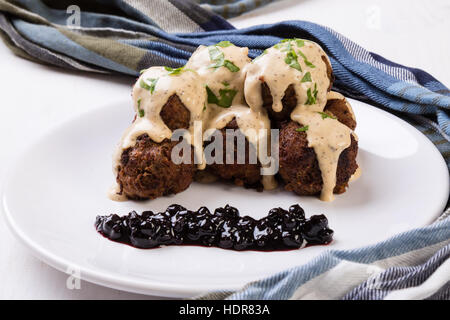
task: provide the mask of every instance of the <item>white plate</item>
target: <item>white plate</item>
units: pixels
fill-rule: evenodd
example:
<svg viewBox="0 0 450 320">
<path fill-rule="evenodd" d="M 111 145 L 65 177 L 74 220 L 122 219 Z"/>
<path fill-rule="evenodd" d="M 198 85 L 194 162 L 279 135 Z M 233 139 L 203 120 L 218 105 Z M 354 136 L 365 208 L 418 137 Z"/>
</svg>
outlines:
<svg viewBox="0 0 450 320">
<path fill-rule="evenodd" d="M 303 263 L 327 249 L 348 249 L 375 243 L 401 231 L 425 225 L 433 221 L 444 208 L 449 192 L 449 179 L 446 164 L 437 150 L 421 133 L 405 122 L 385 112 L 357 101 L 352 101 L 358 121 L 359 151 L 358 160 L 363 170 L 362 177 L 351 184 L 350 189 L 331 203 L 324 203 L 313 197 L 300 197 L 282 190 L 261 193 L 224 184 L 204 185 L 194 183 L 188 190 L 177 195 L 146 202 L 113 202 L 106 198 L 106 191 L 112 182 L 111 159 L 113 147 L 133 117 L 131 109 L 126 101 L 95 110 L 56 128 L 36 143 L 17 161 L 5 186 L 2 201 L 7 220 L 15 234 L 42 260 L 61 271 L 80 271 L 82 279 L 113 288 L 147 294 L 176 297 L 187 297 L 210 290 L 237 289 L 246 283 Z M 285 208 L 297 202 L 303 206 L 308 215 L 324 213 L 329 219 L 331 228 L 335 230 L 335 240 L 330 246 L 319 246 L 283 252 L 236 252 L 214 248 L 192 247 L 167 247 L 149 250 L 138 249 L 109 241 L 98 234 L 93 226 L 96 215 L 114 213 L 125 214 L 134 209 L 139 211 L 145 209 L 162 210 L 172 203 L 178 203 L 192 209 L 205 205 L 212 208 L 229 204 L 238 207 L 243 214 L 259 217 L 266 215 L 270 208 L 280 206 Z"/>
</svg>

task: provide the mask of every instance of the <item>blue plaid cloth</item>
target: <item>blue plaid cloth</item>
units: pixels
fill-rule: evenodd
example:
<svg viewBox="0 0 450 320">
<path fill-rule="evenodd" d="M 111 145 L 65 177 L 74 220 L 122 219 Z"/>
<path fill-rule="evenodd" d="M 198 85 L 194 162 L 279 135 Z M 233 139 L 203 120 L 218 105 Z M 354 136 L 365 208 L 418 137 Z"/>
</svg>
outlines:
<svg viewBox="0 0 450 320">
<path fill-rule="evenodd" d="M 223 18 L 237 15 L 272 1 L 256 0 L 196 0 L 93 0 L 89 1 L 61 0 L 0 0 L 0 35 L 8 47 L 17 55 L 36 62 L 54 65 L 64 68 L 103 73 L 118 73 L 137 76 L 140 70 L 154 65 L 183 66 L 198 45 L 208 45 L 227 40 L 239 46 L 249 47 L 251 57 L 255 57 L 284 38 L 305 38 L 319 43 L 329 56 L 336 79 L 333 89 L 351 97 L 387 110 L 408 121 L 425 134 L 437 147 L 450 167 L 450 91 L 446 86 L 424 71 L 394 63 L 377 54 L 368 51 L 330 28 L 305 21 L 289 21 L 237 30 Z M 213 298 L 304 298 L 313 292 L 317 297 L 354 299 L 369 298 L 373 299 L 393 297 L 397 294 L 425 298 L 449 298 L 448 276 L 424 296 L 414 295 L 414 289 L 426 284 L 448 268 L 450 220 L 446 218 L 432 226 L 411 231 L 375 246 L 351 251 L 329 251 L 308 264 L 276 275 L 265 280 L 250 284 L 242 291 L 235 293 L 215 293 L 206 297 Z M 320 287 L 321 275 L 336 280 L 336 267 L 346 263 L 350 268 L 337 268 L 341 270 L 354 270 L 357 275 L 375 269 L 376 277 L 362 276 L 356 277 L 343 273 L 344 278 L 354 280 L 347 286 L 337 281 L 340 290 L 311 290 Z M 408 265 L 402 265 L 398 257 L 408 257 Z M 376 281 L 377 287 L 372 286 L 370 281 Z"/>
<path fill-rule="evenodd" d="M 328 250 L 305 265 L 293 268 L 276 274 L 268 278 L 246 285 L 243 289 L 236 292 L 213 292 L 197 298 L 200 299 L 226 299 L 230 300 L 249 299 L 339 299 L 350 300 L 413 299 L 450 299 L 450 219 L 446 218 L 439 221 L 427 227 L 408 231 L 372 246 L 351 250 Z"/>
</svg>

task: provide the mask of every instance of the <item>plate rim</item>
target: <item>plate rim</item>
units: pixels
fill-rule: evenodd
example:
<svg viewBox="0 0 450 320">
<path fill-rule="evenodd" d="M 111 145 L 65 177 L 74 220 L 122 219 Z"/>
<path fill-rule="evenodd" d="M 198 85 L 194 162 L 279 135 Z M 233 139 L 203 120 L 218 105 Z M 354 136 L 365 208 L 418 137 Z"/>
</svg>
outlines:
<svg viewBox="0 0 450 320">
<path fill-rule="evenodd" d="M 45 131 L 27 144 L 11 161 L 0 190 L 1 192 L 1 210 L 9 228 L 14 235 L 35 257 L 59 271 L 64 273 L 68 276 L 67 270 L 69 267 L 79 269 L 81 280 L 87 281 L 95 284 L 123 291 L 141 294 L 175 298 L 182 298 L 191 297 L 206 292 L 225 290 L 238 290 L 242 288 L 242 283 L 235 283 L 231 282 L 225 287 L 218 288 L 217 286 L 205 284 L 196 284 L 195 286 L 179 283 L 174 283 L 160 282 L 156 280 L 140 280 L 129 278 L 119 274 L 114 275 L 109 272 L 104 274 L 96 269 L 89 268 L 72 263 L 54 254 L 42 246 L 36 243 L 15 223 L 12 212 L 9 209 L 7 202 L 7 190 L 14 174 L 17 171 L 16 160 L 21 159 L 37 144 L 44 141 L 53 132 L 63 127 L 67 124 L 78 120 L 88 114 L 112 107 L 121 101 L 116 102 L 102 105 L 64 120 Z M 365 102 L 349 98 L 347 98 L 351 104 L 355 102 L 362 105 L 364 107 L 368 107 L 406 126 L 419 134 L 426 145 L 427 143 L 438 157 L 443 167 L 448 168 L 442 155 L 433 143 L 420 131 L 406 121 L 384 110 L 371 105 Z M 449 191 L 450 185 L 449 179 L 447 179 L 447 184 L 443 187 Z M 444 200 L 441 206 L 441 212 L 445 207 L 446 204 Z M 450 172 L 446 170 L 448 177 Z"/>
</svg>

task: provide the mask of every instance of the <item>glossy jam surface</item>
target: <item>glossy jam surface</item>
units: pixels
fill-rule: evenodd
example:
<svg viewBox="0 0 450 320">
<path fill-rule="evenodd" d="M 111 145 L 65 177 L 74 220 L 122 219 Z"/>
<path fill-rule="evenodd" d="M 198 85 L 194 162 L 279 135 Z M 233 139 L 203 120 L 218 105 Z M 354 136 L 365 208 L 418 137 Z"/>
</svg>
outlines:
<svg viewBox="0 0 450 320">
<path fill-rule="evenodd" d="M 97 216 L 95 224 L 97 231 L 109 239 L 114 241 L 128 244 L 138 248 L 153 248 L 163 245 L 197 245 L 235 250 L 281 250 L 301 248 L 307 245 L 327 244 L 332 241 L 333 231 L 328 228 L 328 219 L 323 215 L 315 215 L 307 219 L 303 209 L 297 204 L 292 206 L 287 210 L 280 208 L 271 209 L 266 217 L 257 220 L 248 216 L 240 217 L 238 209 L 228 205 L 215 209 L 213 215 L 207 207 L 202 207 L 195 211 L 191 211 L 177 204 L 172 204 L 164 212 L 156 213 L 145 211 L 138 215 L 134 210 L 125 216 L 121 217 L 115 214 L 104 216 Z"/>
</svg>

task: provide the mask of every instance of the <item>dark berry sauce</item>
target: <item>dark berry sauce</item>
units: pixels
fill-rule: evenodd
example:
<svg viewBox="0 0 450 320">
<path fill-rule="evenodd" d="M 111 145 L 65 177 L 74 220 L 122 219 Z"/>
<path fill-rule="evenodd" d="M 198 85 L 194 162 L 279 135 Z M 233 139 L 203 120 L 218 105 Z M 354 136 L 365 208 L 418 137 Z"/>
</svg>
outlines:
<svg viewBox="0 0 450 320">
<path fill-rule="evenodd" d="M 133 211 L 127 215 L 121 217 L 115 214 L 104 216 L 97 216 L 95 224 L 97 231 L 109 239 L 118 242 L 125 243 L 138 248 L 153 248 L 163 245 L 197 245 L 235 250 L 252 250 L 265 251 L 295 249 L 308 245 L 327 244 L 332 241 L 333 231 L 328 228 L 328 219 L 323 215 L 315 215 L 306 220 L 304 210 L 297 204 L 290 207 L 288 211 L 281 208 L 275 208 L 270 210 L 267 216 L 258 220 L 248 216 L 240 217 L 238 209 L 228 205 L 216 209 L 212 215 L 207 207 L 202 207 L 195 211 L 191 211 L 177 204 L 172 204 L 164 212 L 156 213 L 145 211 L 140 215 Z"/>
</svg>

